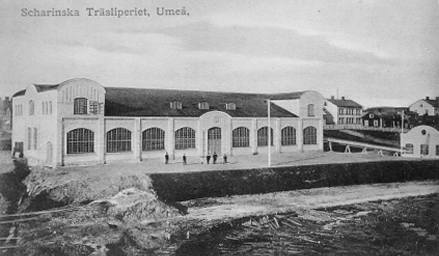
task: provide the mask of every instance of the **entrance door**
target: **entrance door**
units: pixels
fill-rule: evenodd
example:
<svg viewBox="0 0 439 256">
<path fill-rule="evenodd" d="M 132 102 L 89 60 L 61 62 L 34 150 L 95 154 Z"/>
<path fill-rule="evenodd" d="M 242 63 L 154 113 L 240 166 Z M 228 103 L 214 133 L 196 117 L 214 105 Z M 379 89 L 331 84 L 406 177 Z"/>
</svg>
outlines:
<svg viewBox="0 0 439 256">
<path fill-rule="evenodd" d="M 48 165 L 52 165 L 53 153 L 53 149 L 52 144 L 51 142 L 47 142 L 46 149 L 46 164 Z"/>
<path fill-rule="evenodd" d="M 211 156 L 212 155 L 215 153 L 219 156 L 221 155 L 221 128 L 217 127 L 215 127 L 208 130 L 208 152 Z"/>
</svg>

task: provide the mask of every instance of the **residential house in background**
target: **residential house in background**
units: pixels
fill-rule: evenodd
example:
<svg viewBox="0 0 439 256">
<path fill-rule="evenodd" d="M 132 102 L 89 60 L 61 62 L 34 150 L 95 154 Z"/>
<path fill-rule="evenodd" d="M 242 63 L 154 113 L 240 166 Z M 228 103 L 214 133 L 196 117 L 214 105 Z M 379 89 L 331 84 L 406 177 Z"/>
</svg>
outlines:
<svg viewBox="0 0 439 256">
<path fill-rule="evenodd" d="M 369 108 L 364 111 L 364 115 L 362 117 L 363 127 L 384 128 L 401 128 L 402 119 L 402 111 L 404 111 L 404 128 L 412 128 L 416 123 L 414 120 L 416 113 L 410 112 L 408 108 L 404 107 L 372 107 L 374 108 Z"/>
<path fill-rule="evenodd" d="M 433 126 L 421 125 L 412 129 L 406 133 L 402 135 L 402 140 L 404 147 L 404 152 L 401 156 L 407 157 L 430 158 L 439 158 L 439 126 Z"/>
<path fill-rule="evenodd" d="M 352 100 L 346 99 L 344 96 L 340 99 L 335 99 L 333 95 L 330 99 L 325 100 L 324 108 L 331 114 L 333 118 L 333 122 L 337 125 L 351 126 L 353 128 L 360 126 L 362 126 L 362 120 L 361 118 L 363 114 L 362 110 L 363 106 L 359 104 Z"/>
<path fill-rule="evenodd" d="M 84 78 L 67 80 L 59 84 L 32 84 L 13 95 L 14 121 L 12 140 L 14 147 L 23 153 L 30 165 L 41 164 L 52 166 L 105 163 L 124 161 L 148 161 L 148 159 L 162 157 L 167 153 L 171 159 L 180 159 L 184 154 L 189 158 L 193 157 L 197 159 L 208 154 L 247 155 L 267 153 L 269 145 L 273 154 L 323 150 L 323 96 L 315 91 L 309 91 L 275 94 L 262 94 L 215 92 L 132 88 L 117 88 L 105 87 L 94 81 Z M 271 118 L 268 122 L 268 109 L 270 109 Z"/>
<path fill-rule="evenodd" d="M 434 116 L 438 116 L 439 114 L 439 96 L 434 99 L 430 99 L 430 97 L 426 97 L 425 99 L 421 99 L 413 103 L 409 106 L 410 111 L 418 113 L 418 115 Z"/>
</svg>

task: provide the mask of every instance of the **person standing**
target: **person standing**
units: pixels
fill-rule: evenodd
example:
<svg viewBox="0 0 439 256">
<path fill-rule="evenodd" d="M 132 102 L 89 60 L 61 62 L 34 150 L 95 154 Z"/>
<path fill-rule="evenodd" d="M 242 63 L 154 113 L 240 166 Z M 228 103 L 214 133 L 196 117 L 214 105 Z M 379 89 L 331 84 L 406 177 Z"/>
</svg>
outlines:
<svg viewBox="0 0 439 256">
<path fill-rule="evenodd" d="M 217 159 L 218 155 L 217 156 L 216 152 L 214 152 L 213 157 L 213 164 L 216 164 Z"/>
<path fill-rule="evenodd" d="M 169 160 L 169 156 L 167 151 L 165 154 L 165 164 L 168 164 Z"/>
<path fill-rule="evenodd" d="M 225 153 L 223 156 L 223 162 L 224 164 L 227 163 L 227 156 Z"/>
<path fill-rule="evenodd" d="M 210 162 L 211 157 L 209 153 L 208 153 L 206 157 L 207 164 L 211 163 Z"/>
<path fill-rule="evenodd" d="M 183 165 L 186 165 L 187 163 L 187 159 L 185 154 L 183 154 Z"/>
</svg>

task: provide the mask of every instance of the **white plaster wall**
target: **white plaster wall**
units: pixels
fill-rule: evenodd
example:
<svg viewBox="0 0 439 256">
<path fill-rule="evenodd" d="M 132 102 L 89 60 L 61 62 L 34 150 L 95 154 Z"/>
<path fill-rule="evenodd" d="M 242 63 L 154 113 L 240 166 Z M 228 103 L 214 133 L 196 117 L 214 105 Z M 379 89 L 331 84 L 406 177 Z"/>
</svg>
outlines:
<svg viewBox="0 0 439 256">
<path fill-rule="evenodd" d="M 409 110 L 412 111 L 416 112 L 420 115 L 424 115 L 428 110 L 428 115 L 432 116 L 433 115 L 435 114 L 435 110 L 433 106 L 423 100 L 419 100 L 409 106 Z"/>
<path fill-rule="evenodd" d="M 429 126 L 422 125 L 416 127 L 412 129 L 407 133 L 403 135 L 403 140 L 404 146 L 409 143 L 414 145 L 413 154 L 402 154 L 406 157 L 431 158 L 439 158 L 436 154 L 436 145 L 439 145 L 439 131 Z M 429 146 L 428 155 L 420 155 L 420 144 L 428 144 Z M 422 131 L 425 130 L 425 134 L 423 136 Z"/>
</svg>

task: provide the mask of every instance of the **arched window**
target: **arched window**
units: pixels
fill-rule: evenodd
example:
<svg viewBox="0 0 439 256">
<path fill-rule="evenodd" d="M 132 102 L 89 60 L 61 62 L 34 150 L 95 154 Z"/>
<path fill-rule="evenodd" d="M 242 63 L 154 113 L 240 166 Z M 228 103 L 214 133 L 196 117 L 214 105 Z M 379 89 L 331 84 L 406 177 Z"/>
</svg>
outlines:
<svg viewBox="0 0 439 256">
<path fill-rule="evenodd" d="M 34 148 L 36 151 L 37 147 L 37 128 L 32 129 L 34 130 Z"/>
<path fill-rule="evenodd" d="M 89 153 L 94 152 L 94 132 L 90 130 L 83 128 L 78 128 L 67 133 L 67 154 L 72 154 Z"/>
<path fill-rule="evenodd" d="M 314 104 L 309 104 L 307 107 L 307 116 L 310 117 L 314 117 L 315 115 L 315 109 Z"/>
<path fill-rule="evenodd" d="M 413 154 L 414 152 L 414 148 L 413 144 L 407 143 L 405 146 L 406 150 L 405 148 L 405 153 L 408 154 Z"/>
<path fill-rule="evenodd" d="M 249 129 L 245 127 L 239 127 L 235 129 L 234 129 L 232 133 L 232 143 L 233 147 L 249 147 L 249 143 L 250 139 L 249 138 Z"/>
<path fill-rule="evenodd" d="M 29 115 L 34 115 L 34 106 L 35 108 L 34 103 L 31 99 L 31 101 L 29 101 Z"/>
<path fill-rule="evenodd" d="M 310 127 L 306 127 L 303 131 L 303 144 L 317 144 L 317 130 L 315 127 L 309 126 Z"/>
<path fill-rule="evenodd" d="M 193 148 L 196 148 L 195 135 L 195 130 L 192 129 L 188 127 L 185 127 L 180 129 L 175 132 L 175 149 L 177 150 Z"/>
<path fill-rule="evenodd" d="M 281 130 L 281 145 L 283 146 L 292 145 L 296 145 L 296 129 L 293 127 L 289 126 L 284 128 Z"/>
<path fill-rule="evenodd" d="M 421 144 L 420 147 L 420 154 L 423 155 L 428 155 L 429 153 L 429 145 L 427 144 Z"/>
<path fill-rule="evenodd" d="M 27 144 L 28 142 L 27 149 L 29 150 L 31 149 L 32 137 L 32 132 L 31 128 L 28 127 L 28 137 Z"/>
<path fill-rule="evenodd" d="M 129 130 L 122 128 L 117 128 L 107 132 L 107 152 L 120 152 L 131 151 L 131 133 Z"/>
<path fill-rule="evenodd" d="M 165 133 L 162 129 L 158 128 L 152 128 L 145 130 L 142 134 L 142 149 L 143 151 L 162 150 L 165 148 Z"/>
<path fill-rule="evenodd" d="M 74 101 L 74 114 L 87 114 L 87 99 L 85 98 L 75 98 Z"/>
<path fill-rule="evenodd" d="M 268 146 L 268 127 L 261 127 L 257 132 L 258 142 L 258 146 Z M 270 128 L 271 132 L 271 147 L 273 144 L 273 129 Z"/>
</svg>

